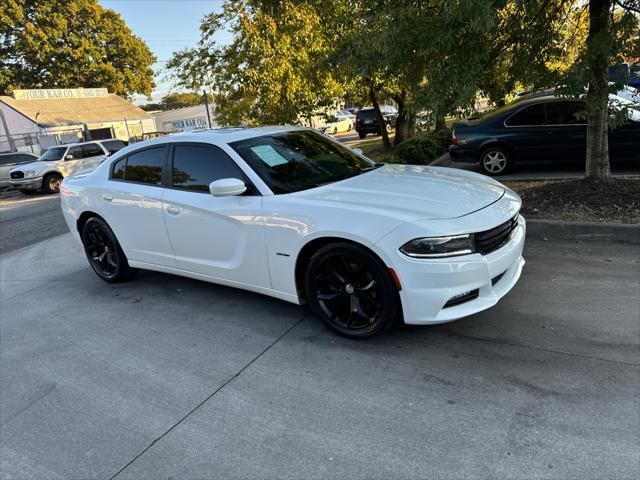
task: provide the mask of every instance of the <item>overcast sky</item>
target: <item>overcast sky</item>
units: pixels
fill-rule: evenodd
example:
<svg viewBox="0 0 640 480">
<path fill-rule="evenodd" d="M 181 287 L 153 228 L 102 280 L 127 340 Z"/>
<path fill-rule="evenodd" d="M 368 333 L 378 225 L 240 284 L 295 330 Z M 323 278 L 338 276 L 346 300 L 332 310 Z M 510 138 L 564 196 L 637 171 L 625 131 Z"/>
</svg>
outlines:
<svg viewBox="0 0 640 480">
<path fill-rule="evenodd" d="M 220 9 L 223 0 L 99 0 L 100 4 L 121 14 L 124 20 L 134 33 L 145 41 L 156 56 L 158 61 L 154 66 L 156 73 L 156 88 L 153 92 L 153 102 L 157 101 L 172 90 L 171 82 L 163 81 L 158 74 L 164 67 L 172 52 L 185 48 L 195 46 L 200 36 L 199 28 L 202 17 L 209 12 Z M 146 97 L 137 96 L 134 103 L 141 104 L 147 103 Z M 223 42 L 229 40 L 229 35 L 221 34 L 217 41 Z"/>
</svg>

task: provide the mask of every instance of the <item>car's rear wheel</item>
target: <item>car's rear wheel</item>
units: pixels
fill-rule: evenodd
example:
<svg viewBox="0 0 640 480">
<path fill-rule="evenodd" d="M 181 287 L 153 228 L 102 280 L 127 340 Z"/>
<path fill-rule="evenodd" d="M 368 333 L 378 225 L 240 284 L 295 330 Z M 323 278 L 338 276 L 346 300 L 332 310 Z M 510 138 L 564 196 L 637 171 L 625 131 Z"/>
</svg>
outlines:
<svg viewBox="0 0 640 480">
<path fill-rule="evenodd" d="M 130 278 L 137 271 L 130 267 L 123 251 L 112 230 L 104 220 L 98 217 L 92 217 L 86 221 L 82 230 L 82 240 L 87 258 L 94 272 L 102 279 L 111 283 L 116 283 Z"/>
<path fill-rule="evenodd" d="M 310 259 L 305 272 L 305 290 L 306 298 L 311 310 L 319 317 L 324 324 L 337 333 L 352 338 L 369 338 L 389 328 L 400 315 L 400 302 L 396 286 L 387 268 L 373 254 L 358 246 L 346 243 L 334 243 L 321 248 Z"/>
<path fill-rule="evenodd" d="M 364 139 L 366 137 L 366 133 L 362 132 L 359 132 L 359 137 L 360 139 Z"/>
<path fill-rule="evenodd" d="M 483 170 L 483 172 L 489 175 L 500 175 L 506 173 L 512 165 L 510 154 L 504 149 L 500 147 L 489 147 L 482 152 L 480 160 L 480 164 Z"/>
<path fill-rule="evenodd" d="M 46 193 L 58 193 L 60 189 L 60 186 L 62 182 L 62 176 L 56 173 L 52 173 L 45 176 L 43 180 L 43 187 Z"/>
</svg>

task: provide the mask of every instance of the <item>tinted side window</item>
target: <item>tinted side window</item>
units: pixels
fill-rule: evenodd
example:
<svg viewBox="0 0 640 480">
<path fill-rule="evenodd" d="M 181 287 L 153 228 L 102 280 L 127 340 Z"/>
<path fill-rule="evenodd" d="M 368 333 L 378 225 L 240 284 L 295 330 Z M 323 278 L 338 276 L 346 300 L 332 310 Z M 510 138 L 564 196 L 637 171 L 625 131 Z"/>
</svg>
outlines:
<svg viewBox="0 0 640 480">
<path fill-rule="evenodd" d="M 69 148 L 65 155 L 65 158 L 68 154 L 73 156 L 73 160 L 75 160 L 83 158 L 82 154 L 82 150 L 81 146 L 74 146 Z"/>
<path fill-rule="evenodd" d="M 125 175 L 126 158 L 123 158 L 114 163 L 112 176 L 111 178 L 115 179 L 124 180 L 125 176 Z"/>
<path fill-rule="evenodd" d="M 82 148 L 83 158 L 93 157 L 95 156 L 104 155 L 104 153 L 102 149 L 96 144 L 90 143 L 92 144 L 86 144 L 81 146 Z"/>
<path fill-rule="evenodd" d="M 125 147 L 126 146 L 124 142 L 120 140 L 116 139 L 112 140 L 110 140 L 101 142 L 103 146 L 107 149 L 108 152 L 112 154 Z"/>
<path fill-rule="evenodd" d="M 24 154 L 19 154 L 14 157 L 17 157 L 13 159 L 16 161 L 23 162 L 31 162 L 36 160 L 36 158 L 30 155 Z"/>
<path fill-rule="evenodd" d="M 193 145 L 176 145 L 174 148 L 172 178 L 174 187 L 182 189 L 209 192 L 209 184 L 213 181 L 225 178 L 237 178 L 247 182 L 243 173 L 233 160 L 222 151 L 213 147 Z"/>
<path fill-rule="evenodd" d="M 23 159 L 18 159 L 18 155 L 10 154 L 8 155 L 4 155 L 0 156 L 0 164 L 4 165 L 9 164 L 10 164 L 14 163 Z"/>
<path fill-rule="evenodd" d="M 124 180 L 128 181 L 144 183 L 155 185 L 161 185 L 162 181 L 162 172 L 166 151 L 166 147 L 158 147 L 144 150 L 133 154 L 127 157 L 124 176 Z"/>
<path fill-rule="evenodd" d="M 584 103 L 578 102 L 564 101 L 562 102 L 554 102 L 547 104 L 547 124 L 554 125 L 586 124 L 586 119 L 577 117 L 579 112 L 584 111 L 585 107 Z"/>
<path fill-rule="evenodd" d="M 543 125 L 545 122 L 545 104 L 536 104 L 524 108 L 507 119 L 505 123 L 508 126 L 530 126 Z"/>
</svg>

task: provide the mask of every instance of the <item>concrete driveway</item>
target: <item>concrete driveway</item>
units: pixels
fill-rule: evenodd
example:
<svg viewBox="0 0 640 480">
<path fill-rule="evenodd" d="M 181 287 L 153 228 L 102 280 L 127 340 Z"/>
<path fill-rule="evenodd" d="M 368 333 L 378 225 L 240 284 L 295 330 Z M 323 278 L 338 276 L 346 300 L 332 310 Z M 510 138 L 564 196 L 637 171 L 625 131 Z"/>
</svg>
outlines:
<svg viewBox="0 0 640 480">
<path fill-rule="evenodd" d="M 107 285 L 94 276 L 70 233 L 0 256 L 0 287 L 0 471 L 3 479 L 177 478 L 638 478 L 640 459 L 639 247 L 598 244 L 559 244 L 529 241 L 526 251 L 527 264 L 518 286 L 493 309 L 447 326 L 398 328 L 371 341 L 350 341 L 331 334 L 303 308 L 251 293 L 145 271 L 129 284 Z"/>
</svg>

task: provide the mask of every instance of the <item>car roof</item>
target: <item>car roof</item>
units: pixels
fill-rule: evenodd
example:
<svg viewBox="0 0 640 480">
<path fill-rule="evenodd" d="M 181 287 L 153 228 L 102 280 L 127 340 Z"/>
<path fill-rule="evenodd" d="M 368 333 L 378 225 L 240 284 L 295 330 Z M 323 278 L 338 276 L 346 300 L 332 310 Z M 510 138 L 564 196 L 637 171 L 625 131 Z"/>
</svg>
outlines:
<svg viewBox="0 0 640 480">
<path fill-rule="evenodd" d="M 39 156 L 34 153 L 30 152 L 14 151 L 16 152 L 2 152 L 1 151 L 0 156 L 12 155 L 21 154 L 30 155 L 36 157 L 38 157 Z"/>
<path fill-rule="evenodd" d="M 200 142 L 216 144 L 227 144 L 246 139 L 275 134 L 292 131 L 314 131 L 308 127 L 288 126 L 269 126 L 267 127 L 228 127 L 202 130 L 191 132 L 176 133 L 147 140 L 129 145 L 127 152 L 129 147 L 138 148 L 142 146 L 160 145 L 165 143 L 186 142 Z"/>
<path fill-rule="evenodd" d="M 98 140 L 92 140 L 90 141 L 78 142 L 66 144 L 56 145 L 54 145 L 48 148 L 63 147 L 69 147 L 82 145 L 94 143 L 100 143 L 100 141 Z M 114 139 L 109 139 L 112 140 Z"/>
</svg>

